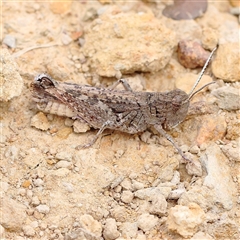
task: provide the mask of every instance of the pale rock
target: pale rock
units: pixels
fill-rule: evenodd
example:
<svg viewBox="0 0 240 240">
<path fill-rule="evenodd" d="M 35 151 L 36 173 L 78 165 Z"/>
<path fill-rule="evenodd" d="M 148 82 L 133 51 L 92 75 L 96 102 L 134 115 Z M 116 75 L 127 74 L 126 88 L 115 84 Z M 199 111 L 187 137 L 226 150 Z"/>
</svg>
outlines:
<svg viewBox="0 0 240 240">
<path fill-rule="evenodd" d="M 236 47 L 236 43 L 239 43 L 239 23 L 235 17 L 230 15 L 227 15 L 231 17 L 229 19 L 225 18 L 222 19 L 224 19 L 220 25 L 219 30 L 218 28 L 219 41 L 218 43 L 220 47 L 222 44 L 226 44 L 233 43 Z M 228 54 L 230 54 L 229 52 Z"/>
<path fill-rule="evenodd" d="M 191 189 L 186 192 L 186 191 L 181 195 L 178 201 L 178 204 L 181 205 L 187 206 L 192 202 L 196 203 L 197 204 L 206 212 L 212 209 L 216 200 L 214 195 L 211 189 L 205 186 L 192 186 Z"/>
<path fill-rule="evenodd" d="M 175 199 L 175 200 L 180 198 L 182 194 L 186 192 L 186 187 L 185 189 L 184 183 L 180 183 L 177 187 L 177 188 L 172 190 L 169 195 L 168 198 L 169 199 Z"/>
<path fill-rule="evenodd" d="M 16 38 L 14 36 L 10 35 L 6 35 L 4 38 L 2 43 L 6 45 L 11 48 L 15 48 L 16 46 Z"/>
<path fill-rule="evenodd" d="M 168 204 L 165 198 L 162 194 L 157 194 L 159 195 L 153 196 L 153 198 L 151 200 L 151 205 L 149 209 L 149 213 L 154 214 L 160 216 L 160 217 L 165 215 L 167 211 L 167 206 Z"/>
<path fill-rule="evenodd" d="M 12 161 L 14 161 L 18 159 L 19 157 L 19 148 L 14 145 L 7 147 L 5 152 L 4 155 L 4 156 Z"/>
<path fill-rule="evenodd" d="M 83 47 L 84 55 L 90 57 L 92 67 L 98 75 L 110 77 L 119 76 L 126 74 L 133 73 L 138 71 L 143 72 L 155 72 L 165 67 L 171 57 L 174 47 L 177 43 L 175 37 L 175 33 L 167 28 L 162 21 L 158 19 L 150 12 L 134 13 L 133 12 L 125 13 L 121 12 L 116 14 L 103 14 L 98 19 L 94 20 L 90 26 L 85 29 L 85 39 L 86 41 Z M 139 39 L 139 35 L 144 36 L 146 37 Z M 99 33 L 105 33 L 100 38 Z M 168 36 L 167 42 L 164 36 Z"/>
<path fill-rule="evenodd" d="M 73 184 L 72 184 L 68 182 L 62 182 L 62 184 L 68 192 L 72 193 L 74 191 L 74 187 Z"/>
<path fill-rule="evenodd" d="M 22 204 L 21 204 L 14 200 L 10 198 L 6 197 L 2 197 L 0 200 L 1 218 L 1 224 L 4 229 L 8 231 L 11 231 L 16 232 L 20 231 L 22 227 L 27 216 L 26 213 L 26 207 Z"/>
<path fill-rule="evenodd" d="M 34 228 L 28 225 L 25 225 L 25 227 L 24 225 L 22 229 L 24 234 L 25 235 L 28 237 L 33 237 L 35 234 L 35 232 Z"/>
<path fill-rule="evenodd" d="M 37 196 L 33 196 L 35 197 L 32 197 L 31 204 L 34 206 L 38 206 L 40 203 L 40 201 L 38 197 Z"/>
<path fill-rule="evenodd" d="M 29 189 L 27 189 L 26 192 L 26 196 L 30 199 L 34 198 L 33 197 L 33 191 Z"/>
<path fill-rule="evenodd" d="M 221 205 L 224 209 L 228 210 L 232 209 L 236 190 L 231 176 L 231 172 L 229 167 L 228 160 L 224 154 L 223 154 L 218 145 L 213 143 L 209 147 L 206 151 L 206 155 L 200 159 L 201 160 L 206 169 L 207 175 L 204 180 L 203 185 L 211 188 L 218 205 Z"/>
<path fill-rule="evenodd" d="M 38 227 L 39 225 L 38 221 L 32 221 L 30 224 L 30 226 L 34 228 L 34 229 Z"/>
<path fill-rule="evenodd" d="M 165 21 L 164 24 L 174 31 L 176 34 L 177 41 L 188 39 L 188 40 L 192 40 L 201 39 L 202 35 L 202 29 L 200 25 L 194 20 L 190 19 L 186 20 L 176 21 L 169 18 L 164 18 L 163 21 Z"/>
<path fill-rule="evenodd" d="M 26 192 L 26 189 L 22 188 L 18 189 L 18 194 L 21 196 L 25 196 Z M 1 186 L 1 182 L 0 184 Z"/>
<path fill-rule="evenodd" d="M 179 189 L 172 190 L 168 197 L 168 199 L 172 199 L 176 200 L 180 198 L 182 194 L 186 192 L 186 189 L 184 188 L 177 188 Z"/>
<path fill-rule="evenodd" d="M 83 231 L 84 230 L 78 229 L 77 230 L 69 232 L 70 233 L 65 234 L 64 240 L 72 240 L 79 239 L 83 240 L 94 239 L 94 236 L 89 236 L 89 235 L 86 237 Z"/>
<path fill-rule="evenodd" d="M 167 197 L 169 193 L 172 189 L 176 188 L 176 184 L 173 183 L 169 181 L 170 182 L 160 182 L 157 186 L 162 192 L 162 194 L 166 197 Z"/>
<path fill-rule="evenodd" d="M 58 162 L 55 164 L 56 169 L 63 168 L 72 169 L 73 166 L 71 162 L 62 160 Z"/>
<path fill-rule="evenodd" d="M 124 188 L 122 189 L 129 190 L 133 190 L 132 183 L 130 179 L 126 178 L 121 182 L 121 184 L 120 185 Z"/>
<path fill-rule="evenodd" d="M 202 170 L 202 166 L 200 162 L 197 159 L 196 161 L 188 162 L 186 166 L 187 173 L 190 175 L 195 176 L 201 177 L 203 172 Z M 187 157 L 189 156 L 186 153 Z M 188 153 L 189 155 L 191 154 L 189 153 Z M 191 159 L 193 158 L 188 158 Z"/>
<path fill-rule="evenodd" d="M 119 184 L 118 186 L 114 188 L 114 192 L 116 193 L 120 193 L 122 190 L 122 188 Z"/>
<path fill-rule="evenodd" d="M 38 178 L 36 179 L 34 179 L 33 182 L 34 186 L 39 187 L 43 185 L 44 183 L 44 181 L 42 179 Z"/>
<path fill-rule="evenodd" d="M 81 216 L 80 219 L 79 224 L 80 222 L 80 227 L 92 234 L 98 238 L 101 237 L 102 231 L 102 225 L 90 215 L 89 214 L 85 214 Z"/>
<path fill-rule="evenodd" d="M 113 240 L 119 237 L 120 236 L 120 232 L 117 229 L 117 227 L 116 220 L 112 218 L 108 218 L 107 220 L 106 218 L 105 227 L 104 225 L 103 235 L 105 240 Z"/>
<path fill-rule="evenodd" d="M 134 191 L 139 190 L 144 188 L 144 184 L 140 182 L 133 179 L 132 182 L 132 186 Z"/>
<path fill-rule="evenodd" d="M 48 172 L 50 173 L 48 174 L 60 177 L 66 177 L 70 172 L 70 170 L 66 168 L 60 168 L 56 170 L 52 170 Z"/>
<path fill-rule="evenodd" d="M 168 190 L 163 192 L 163 188 L 160 187 L 152 187 L 150 188 L 141 189 L 135 192 L 134 195 L 135 197 L 149 201 L 155 196 L 159 194 L 164 195 L 165 198 L 167 198 L 169 193 L 171 192 L 171 188 L 164 188 L 165 189 L 164 190 Z"/>
<path fill-rule="evenodd" d="M 240 160 L 240 143 L 239 145 L 240 138 L 237 142 L 237 145 L 233 147 L 232 143 L 229 143 L 226 145 L 221 146 L 221 149 L 224 154 L 230 159 L 228 160 L 231 160 L 239 162 Z"/>
<path fill-rule="evenodd" d="M 50 209 L 47 205 L 41 204 L 42 205 L 38 205 L 36 208 L 39 213 L 41 213 L 45 214 L 49 213 Z"/>
<path fill-rule="evenodd" d="M 112 189 L 116 187 L 120 184 L 122 184 L 120 183 L 124 180 L 124 176 L 119 176 L 113 180 L 111 186 Z"/>
<path fill-rule="evenodd" d="M 223 87 L 213 90 L 212 93 L 217 99 L 217 101 L 216 101 L 219 107 L 220 108 L 229 111 L 235 110 L 239 110 L 240 108 L 240 89 L 235 88 L 230 86 L 223 86 Z M 240 52 L 239 53 L 240 55 Z"/>
<path fill-rule="evenodd" d="M 75 120 L 73 124 L 73 128 L 75 133 L 84 133 L 90 130 L 90 126 L 86 123 L 84 123 L 78 120 Z"/>
<path fill-rule="evenodd" d="M 121 236 L 125 239 L 127 239 L 136 238 L 138 230 L 138 227 L 136 222 L 130 223 L 132 222 L 126 222 L 122 224 L 120 228 L 121 232 Z"/>
<path fill-rule="evenodd" d="M 180 148 L 184 153 L 189 151 L 189 146 L 185 144 L 181 146 L 180 147 Z M 190 89 L 190 88 L 189 87 L 189 89 Z"/>
<path fill-rule="evenodd" d="M 174 174 L 172 179 L 171 180 L 171 184 L 172 182 L 175 186 L 176 185 L 180 183 L 180 175 L 179 171 L 174 171 Z"/>
<path fill-rule="evenodd" d="M 198 146 L 196 145 L 192 146 L 190 149 L 190 153 L 194 154 L 198 154 L 200 150 Z"/>
<path fill-rule="evenodd" d="M 200 208 L 200 206 L 194 203 L 191 203 L 187 206 L 183 206 L 177 205 L 169 210 L 168 218 L 167 219 L 167 223 L 166 221 L 169 230 L 177 232 L 177 233 L 186 238 L 192 237 L 197 231 L 200 226 L 204 221 L 205 219 L 205 215 L 204 211 Z"/>
<path fill-rule="evenodd" d="M 74 123 L 74 120 L 70 118 L 66 118 L 64 124 L 66 125 L 64 126 L 71 127 L 72 127 Z"/>
<path fill-rule="evenodd" d="M 59 160 L 72 161 L 72 154 L 70 152 L 66 151 L 60 151 L 62 152 L 58 152 L 55 157 L 55 158 Z"/>
<path fill-rule="evenodd" d="M 41 230 L 45 230 L 47 227 L 48 226 L 46 222 L 41 222 L 40 226 L 39 226 Z"/>
<path fill-rule="evenodd" d="M 216 56 L 212 63 L 212 71 L 214 75 L 218 78 L 228 81 L 233 81 L 231 82 L 239 81 L 240 79 L 240 68 L 239 59 L 240 53 L 239 42 L 234 42 L 236 43 L 231 43 L 221 44 L 218 49 L 217 52 Z"/>
<path fill-rule="evenodd" d="M 195 234 L 193 236 L 190 240 L 214 240 L 214 238 L 213 238 L 207 233 L 205 233 L 200 231 Z"/>
<path fill-rule="evenodd" d="M 74 40 L 66 33 L 62 32 L 61 35 L 61 40 L 63 44 L 64 45 L 68 45 Z"/>
<path fill-rule="evenodd" d="M 140 229 L 144 232 L 146 232 L 150 230 L 156 226 L 158 222 L 158 218 L 156 216 L 146 213 L 141 215 L 140 215 L 137 220 L 137 224 L 139 229 Z"/>
<path fill-rule="evenodd" d="M 31 118 L 31 126 L 32 126 L 38 129 L 43 130 L 48 130 L 50 128 L 50 124 L 46 116 L 43 112 L 40 112 L 38 113 Z"/>
<path fill-rule="evenodd" d="M 127 203 L 131 203 L 133 199 L 134 195 L 131 191 L 125 190 L 127 191 L 123 191 L 121 195 L 121 198 L 122 202 Z"/>
<path fill-rule="evenodd" d="M 127 212 L 125 208 L 126 207 L 121 206 L 117 206 L 115 207 L 110 211 L 113 218 L 117 220 L 115 221 L 122 222 L 126 221 L 127 216 Z"/>
<path fill-rule="evenodd" d="M 1 191 L 6 192 L 7 192 L 8 188 L 9 188 L 9 184 L 6 182 L 0 181 L 0 191 L 3 192 Z"/>
<path fill-rule="evenodd" d="M 4 101 L 6 102 L 10 100 L 15 97 L 19 96 L 21 94 L 23 87 L 23 81 L 21 77 L 18 72 L 18 67 L 16 63 L 12 57 L 9 53 L 7 49 L 5 49 L 1 48 L 1 52 L 0 59 L 1 63 L 0 68 L 0 101 Z"/>
<path fill-rule="evenodd" d="M 207 49 L 211 51 L 217 46 L 219 38 L 218 37 L 218 33 L 216 29 L 209 27 L 204 27 L 202 31 L 202 38 L 201 40 L 203 48 Z"/>
<path fill-rule="evenodd" d="M 89 212 L 88 210 L 88 212 L 95 220 L 100 221 L 102 219 L 107 217 L 109 213 L 106 209 L 99 206 L 98 207 L 94 206 L 92 206 Z"/>
</svg>

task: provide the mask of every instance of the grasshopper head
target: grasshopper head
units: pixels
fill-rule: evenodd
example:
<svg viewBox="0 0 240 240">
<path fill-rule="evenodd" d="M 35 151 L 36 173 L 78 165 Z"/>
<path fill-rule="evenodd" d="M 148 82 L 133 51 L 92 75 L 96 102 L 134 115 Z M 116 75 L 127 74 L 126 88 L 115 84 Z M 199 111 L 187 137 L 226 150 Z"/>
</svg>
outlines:
<svg viewBox="0 0 240 240">
<path fill-rule="evenodd" d="M 53 87 L 56 87 L 57 83 L 52 78 L 46 74 L 43 73 L 38 75 L 34 78 L 34 82 L 30 85 L 33 87 L 45 89 Z"/>
<path fill-rule="evenodd" d="M 172 128 L 176 126 L 184 120 L 187 114 L 189 105 L 188 94 L 187 94 L 183 91 L 179 89 L 176 89 L 170 92 L 172 96 L 170 108 L 166 115 L 166 119 L 164 123 L 164 128 L 168 129 Z"/>
<path fill-rule="evenodd" d="M 31 90 L 33 94 L 33 100 L 37 102 L 45 102 L 50 98 L 52 99 L 53 97 L 48 92 L 51 88 L 55 88 L 57 86 L 57 82 L 52 79 L 51 77 L 46 74 L 39 74 L 39 75 L 35 77 L 33 82 L 31 84 Z"/>
</svg>

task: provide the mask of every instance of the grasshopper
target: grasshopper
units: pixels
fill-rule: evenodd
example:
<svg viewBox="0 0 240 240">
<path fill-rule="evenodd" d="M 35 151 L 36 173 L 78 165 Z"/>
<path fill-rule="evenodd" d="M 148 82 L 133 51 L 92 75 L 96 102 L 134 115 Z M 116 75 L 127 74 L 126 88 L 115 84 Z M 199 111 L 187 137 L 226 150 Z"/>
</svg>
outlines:
<svg viewBox="0 0 240 240">
<path fill-rule="evenodd" d="M 205 71 L 216 48 L 211 53 L 193 87 L 189 94 L 179 89 L 166 92 L 134 92 L 125 79 L 120 79 L 112 86 L 108 88 L 101 88 L 84 85 L 79 85 L 71 83 L 61 82 L 56 81 L 46 74 L 41 74 L 35 77 L 34 81 L 31 85 L 33 93 L 33 100 L 38 103 L 38 107 L 41 111 L 69 117 L 85 122 L 95 129 L 99 129 L 94 138 L 88 143 L 82 146 L 76 147 L 79 149 L 89 147 L 95 143 L 95 142 L 105 129 L 117 130 L 131 134 L 143 132 L 149 127 L 153 127 L 163 136 L 170 141 L 184 159 L 191 162 L 184 154 L 174 140 L 165 130 L 172 128 L 183 122 L 186 117 L 191 99 L 196 94 L 204 88 L 214 82 L 208 83 L 196 91 L 195 90 Z M 119 90 L 115 89 L 118 84 L 122 84 L 125 90 Z"/>
</svg>

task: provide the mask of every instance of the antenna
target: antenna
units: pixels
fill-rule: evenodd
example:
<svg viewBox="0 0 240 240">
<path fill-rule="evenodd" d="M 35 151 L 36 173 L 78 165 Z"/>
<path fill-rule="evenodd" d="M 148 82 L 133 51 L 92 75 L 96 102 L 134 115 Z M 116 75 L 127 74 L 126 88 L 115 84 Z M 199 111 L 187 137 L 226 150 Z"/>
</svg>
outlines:
<svg viewBox="0 0 240 240">
<path fill-rule="evenodd" d="M 201 79 L 211 59 L 214 53 L 217 48 L 216 46 L 212 51 L 203 68 L 201 71 L 199 76 L 192 89 L 188 95 L 189 95 L 188 100 L 189 100 L 197 93 L 207 86 L 213 83 L 215 82 L 212 82 L 205 85 L 195 92 L 194 91 Z"/>
</svg>

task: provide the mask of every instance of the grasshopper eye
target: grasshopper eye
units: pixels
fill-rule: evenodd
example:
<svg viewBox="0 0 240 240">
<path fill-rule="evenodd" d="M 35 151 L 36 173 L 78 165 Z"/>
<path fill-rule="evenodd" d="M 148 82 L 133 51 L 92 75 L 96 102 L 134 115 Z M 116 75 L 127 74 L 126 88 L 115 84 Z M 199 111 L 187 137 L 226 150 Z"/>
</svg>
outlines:
<svg viewBox="0 0 240 240">
<path fill-rule="evenodd" d="M 41 87 L 45 88 L 46 90 L 46 88 L 55 87 L 56 85 L 56 83 L 51 77 L 46 74 L 38 74 L 40 75 L 36 76 L 34 80 L 36 84 L 37 84 Z"/>
</svg>

